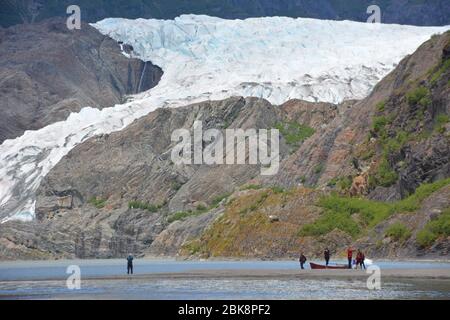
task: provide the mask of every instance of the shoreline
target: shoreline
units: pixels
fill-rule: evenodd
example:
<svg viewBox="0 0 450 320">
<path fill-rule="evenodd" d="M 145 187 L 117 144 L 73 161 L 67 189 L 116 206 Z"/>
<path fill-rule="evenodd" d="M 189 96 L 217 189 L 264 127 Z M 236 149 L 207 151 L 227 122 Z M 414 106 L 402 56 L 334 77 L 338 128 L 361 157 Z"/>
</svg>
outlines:
<svg viewBox="0 0 450 320">
<path fill-rule="evenodd" d="M 155 262 L 163 262 L 167 261 L 174 262 L 279 262 L 298 261 L 298 257 L 292 258 L 292 257 L 270 258 L 260 258 L 252 257 L 248 258 L 236 257 L 224 257 L 202 258 L 179 257 L 175 256 L 145 256 L 143 257 L 135 257 L 136 261 Z M 0 260 L 0 266 L 3 265 L 19 263 L 59 263 L 79 261 L 84 262 L 116 261 L 125 260 L 126 257 L 121 257 L 117 258 L 86 258 L 88 259 L 75 258 L 71 259 L 67 258 L 62 259 L 12 260 Z M 377 262 L 394 262 L 417 263 L 450 263 L 450 257 L 441 259 L 431 258 L 387 258 L 379 259 L 371 257 L 366 257 Z M 344 256 L 335 256 L 332 262 L 346 263 L 348 259 Z M 309 257 L 307 262 L 323 263 L 323 257 Z"/>
<path fill-rule="evenodd" d="M 370 277 L 371 273 L 366 273 L 366 270 L 335 270 L 331 269 L 321 270 L 312 270 L 308 269 L 302 270 L 268 270 L 246 269 L 227 270 L 223 269 L 221 270 L 199 270 L 175 273 L 161 273 L 134 275 L 130 276 L 94 277 L 92 279 L 86 278 L 86 280 L 128 280 L 132 279 L 141 280 L 164 279 L 176 280 L 185 279 L 209 280 L 212 279 L 238 279 L 259 280 L 276 279 L 280 280 L 284 279 L 288 280 L 295 279 L 357 279 Z M 429 279 L 450 280 L 450 269 L 386 269 L 381 271 L 382 278 L 425 279 Z"/>
<path fill-rule="evenodd" d="M 82 281 L 116 281 L 125 280 L 129 281 L 156 280 L 299 280 L 304 279 L 311 280 L 315 279 L 320 280 L 354 280 L 367 279 L 372 273 L 365 270 L 344 269 L 344 270 L 327 269 L 323 270 L 313 270 L 309 269 L 301 270 L 295 270 L 271 269 L 267 270 L 255 269 L 220 269 L 214 270 L 206 269 L 204 270 L 194 270 L 179 272 L 160 272 L 130 275 L 96 276 L 87 276 L 82 278 Z M 381 278 L 386 279 L 442 280 L 446 281 L 450 280 L 450 269 L 381 269 Z M 56 278 L 26 279 L 1 280 L 0 283 L 29 282 L 65 281 L 65 278 Z"/>
</svg>

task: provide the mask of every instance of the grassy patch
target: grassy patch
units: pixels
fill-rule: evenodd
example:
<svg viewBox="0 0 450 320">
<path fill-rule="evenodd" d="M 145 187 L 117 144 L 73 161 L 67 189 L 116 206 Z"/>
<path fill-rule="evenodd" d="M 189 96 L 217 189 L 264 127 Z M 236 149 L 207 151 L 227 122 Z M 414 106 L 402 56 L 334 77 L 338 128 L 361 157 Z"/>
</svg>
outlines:
<svg viewBox="0 0 450 320">
<path fill-rule="evenodd" d="M 93 197 L 87 202 L 89 203 L 98 209 L 104 208 L 106 204 L 107 199 L 103 199 L 98 197 Z"/>
<path fill-rule="evenodd" d="M 384 101 L 382 101 L 378 103 L 377 104 L 376 106 L 378 111 L 383 112 L 385 110 L 386 102 Z"/>
<path fill-rule="evenodd" d="M 379 136 L 383 136 L 383 133 L 385 133 L 385 127 L 388 123 L 388 121 L 386 117 L 384 116 L 380 116 L 378 117 L 374 117 L 372 125 L 372 130 Z"/>
<path fill-rule="evenodd" d="M 344 191 L 350 189 L 350 188 L 352 184 L 353 180 L 351 176 L 346 176 L 348 177 L 336 177 L 330 180 L 327 184 L 327 186 L 332 187 L 336 187 L 341 190 Z"/>
<path fill-rule="evenodd" d="M 450 59 L 446 59 L 439 68 L 432 74 L 431 81 L 432 84 L 436 83 L 446 71 L 450 69 Z"/>
<path fill-rule="evenodd" d="M 417 243 L 422 247 L 427 247 L 431 245 L 440 237 L 446 237 L 450 236 L 450 208 L 447 208 L 438 218 L 427 223 L 423 230 L 420 231 L 417 236 Z"/>
<path fill-rule="evenodd" d="M 408 133 L 404 131 L 399 131 L 394 138 L 388 139 L 386 141 L 384 147 L 385 152 L 386 152 L 390 154 L 391 153 L 399 152 L 403 147 L 410 139 L 410 137 Z"/>
<path fill-rule="evenodd" d="M 211 206 L 213 207 L 217 207 L 223 200 L 228 198 L 231 194 L 232 193 L 227 193 L 220 195 L 216 197 L 212 200 L 212 202 Z"/>
<path fill-rule="evenodd" d="M 168 223 L 171 223 L 175 221 L 183 220 L 189 217 L 196 216 L 202 213 L 195 212 L 190 210 L 191 211 L 180 211 L 173 214 L 168 217 Z"/>
<path fill-rule="evenodd" d="M 383 157 L 377 168 L 376 172 L 373 173 L 375 174 L 370 175 L 368 180 L 371 187 L 379 186 L 388 187 L 396 183 L 397 179 L 398 179 L 398 175 L 390 166 L 388 160 L 384 157 Z"/>
<path fill-rule="evenodd" d="M 399 222 L 398 222 L 389 226 L 385 233 L 385 235 L 390 237 L 396 241 L 404 241 L 411 237 L 411 232 L 406 226 Z"/>
<path fill-rule="evenodd" d="M 182 185 L 182 184 L 176 181 L 175 181 L 171 183 L 171 189 L 175 191 L 177 191 L 181 189 Z"/>
<path fill-rule="evenodd" d="M 247 190 L 258 190 L 262 188 L 262 186 L 260 185 L 252 184 L 248 184 L 250 185 L 245 185 L 239 189 L 242 191 Z"/>
<path fill-rule="evenodd" d="M 406 212 L 412 212 L 420 208 L 420 206 L 424 199 L 425 199 L 433 193 L 446 186 L 450 184 L 450 178 L 440 180 L 433 183 L 423 184 L 417 188 L 413 194 L 406 198 L 394 203 L 395 210 L 399 212 L 405 211 Z"/>
<path fill-rule="evenodd" d="M 444 114 L 439 114 L 436 118 L 436 123 L 434 129 L 436 131 L 442 134 L 445 132 L 445 125 L 450 122 L 450 118 L 448 115 Z"/>
<path fill-rule="evenodd" d="M 313 128 L 293 122 L 286 123 L 276 123 L 275 128 L 279 130 L 281 135 L 283 136 L 287 144 L 292 147 L 298 147 L 300 144 L 302 142 L 314 134 L 315 130 Z"/>
<path fill-rule="evenodd" d="M 162 208 L 165 204 L 156 205 L 144 202 L 138 201 L 130 201 L 128 204 L 129 209 L 139 209 L 148 211 L 154 213 L 152 212 L 156 212 Z"/>
<path fill-rule="evenodd" d="M 312 223 L 302 227 L 298 233 L 302 236 L 316 236 L 326 234 L 336 228 L 341 230 L 354 237 L 372 228 L 393 214 L 404 212 L 413 212 L 419 208 L 423 200 L 439 189 L 450 184 L 450 178 L 428 184 L 424 184 L 418 188 L 414 194 L 402 200 L 391 203 L 382 202 L 365 199 L 342 196 L 335 194 L 319 199 L 318 205 L 324 209 L 322 216 Z M 357 217 L 352 216 L 357 215 Z"/>
<path fill-rule="evenodd" d="M 425 87 L 421 86 L 407 93 L 406 96 L 409 105 L 412 106 L 417 105 L 417 104 L 425 107 L 430 105 L 431 103 L 431 95 L 429 89 Z"/>
<path fill-rule="evenodd" d="M 274 186 L 272 187 L 271 188 L 271 189 L 274 193 L 279 194 L 286 192 L 287 191 L 283 188 L 278 186 Z"/>
<path fill-rule="evenodd" d="M 318 164 L 318 165 L 314 167 L 314 172 L 315 174 L 319 174 L 323 171 L 324 167 L 324 165 L 322 164 Z"/>
</svg>

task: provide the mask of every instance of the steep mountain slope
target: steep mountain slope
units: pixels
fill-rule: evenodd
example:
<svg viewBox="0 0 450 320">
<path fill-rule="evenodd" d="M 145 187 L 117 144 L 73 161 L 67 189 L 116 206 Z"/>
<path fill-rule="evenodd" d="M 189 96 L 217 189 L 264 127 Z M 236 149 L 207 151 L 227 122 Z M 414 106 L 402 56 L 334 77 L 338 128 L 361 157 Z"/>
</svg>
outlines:
<svg viewBox="0 0 450 320">
<path fill-rule="evenodd" d="M 0 221 L 6 221 L 12 217 L 29 220 L 34 218 L 35 193 L 43 177 L 76 145 L 96 135 L 105 134 L 123 129 L 133 121 L 160 107 L 178 107 L 201 101 L 225 99 L 231 96 L 253 96 L 265 98 L 271 103 L 279 104 L 291 99 L 300 98 L 306 100 L 338 103 L 346 99 L 364 98 L 383 76 L 393 69 L 400 59 L 412 52 L 433 34 L 444 32 L 448 27 L 428 28 L 360 23 L 283 18 L 278 17 L 241 20 L 226 20 L 204 16 L 186 15 L 170 21 L 109 19 L 96 23 L 95 27 L 117 40 L 133 45 L 135 54 L 145 61 L 151 61 L 164 69 L 164 75 L 156 87 L 142 94 L 134 96 L 132 101 L 100 110 L 86 107 L 77 113 L 73 112 L 66 120 L 54 123 L 36 131 L 29 131 L 19 138 L 5 141 L 0 147 Z"/>
<path fill-rule="evenodd" d="M 1 26 L 8 26 L 19 23 L 28 23 L 55 16 L 63 16 L 67 7 L 73 4 L 78 4 L 82 9 L 84 21 L 93 22 L 108 17 L 172 19 L 178 15 L 190 13 L 197 14 L 205 14 L 230 19 L 269 16 L 305 17 L 320 19 L 366 21 L 368 15 L 366 11 L 369 6 L 375 4 L 381 6 L 383 22 L 414 25 L 449 25 L 450 10 L 446 0 L 421 1 L 415 0 L 279 0 L 198 0 L 194 1 L 178 0 L 166 1 L 144 0 L 136 0 L 131 2 L 127 0 L 99 1 L 75 0 L 46 1 L 40 0 L 27 0 L 23 1 L 5 0 L 0 9 L 0 20 Z"/>
<path fill-rule="evenodd" d="M 104 36 L 87 24 L 83 24 L 81 30 L 68 31 L 64 19 L 54 19 L 31 25 L 22 25 L 0 30 L 0 144 L 6 139 L 12 139 L 22 135 L 27 130 L 36 130 L 58 121 L 64 120 L 73 112 L 78 112 L 84 107 L 89 106 L 97 108 L 109 107 L 122 102 L 126 95 L 148 90 L 156 85 L 161 77 L 163 71 L 150 63 L 124 57 L 118 44 L 110 38 Z"/>
</svg>

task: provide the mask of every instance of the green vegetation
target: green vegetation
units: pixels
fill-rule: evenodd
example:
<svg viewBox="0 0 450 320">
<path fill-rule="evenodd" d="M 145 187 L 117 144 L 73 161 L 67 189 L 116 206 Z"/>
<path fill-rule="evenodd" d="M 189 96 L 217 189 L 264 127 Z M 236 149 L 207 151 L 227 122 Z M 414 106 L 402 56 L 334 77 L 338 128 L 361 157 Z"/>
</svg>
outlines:
<svg viewBox="0 0 450 320">
<path fill-rule="evenodd" d="M 440 237 L 446 237 L 450 236 L 450 208 L 447 208 L 438 218 L 427 223 L 427 225 L 418 233 L 417 238 L 417 243 L 422 247 L 426 247 L 430 246 Z"/>
<path fill-rule="evenodd" d="M 444 114 L 439 114 L 436 118 L 435 131 L 436 131 L 442 134 L 445 132 L 445 125 L 450 122 L 450 118 L 448 115 Z"/>
<path fill-rule="evenodd" d="M 175 181 L 171 183 L 171 189 L 175 191 L 177 191 L 181 189 L 182 185 L 182 184 L 176 181 Z"/>
<path fill-rule="evenodd" d="M 429 230 L 427 229 L 423 229 L 418 233 L 416 237 L 416 241 L 419 245 L 419 246 L 423 248 L 431 246 L 436 240 L 437 238 L 437 236 Z"/>
<path fill-rule="evenodd" d="M 88 202 L 92 205 L 98 209 L 101 209 L 105 207 L 106 203 L 106 201 L 108 200 L 97 197 L 92 197 Z"/>
<path fill-rule="evenodd" d="M 382 202 L 365 199 L 342 196 L 335 194 L 325 197 L 319 200 L 318 205 L 324 209 L 322 216 L 312 223 L 302 227 L 298 233 L 302 236 L 314 236 L 326 234 L 336 228 L 341 230 L 347 233 L 353 237 L 360 235 L 361 233 L 370 229 L 393 214 L 405 212 L 413 212 L 420 208 L 422 201 L 436 191 L 445 186 L 450 184 L 450 178 L 428 184 L 424 184 L 417 188 L 416 192 L 403 200 L 391 203 Z"/>
<path fill-rule="evenodd" d="M 182 220 L 187 219 L 185 218 L 196 216 L 201 214 L 203 212 L 195 212 L 191 210 L 187 210 L 189 211 L 183 211 L 177 212 L 168 217 L 168 223 L 171 223 L 175 221 Z"/>
<path fill-rule="evenodd" d="M 171 223 L 175 221 L 182 220 L 183 220 L 189 217 L 193 217 L 207 212 L 215 208 L 217 208 L 222 201 L 227 198 L 232 194 L 230 193 L 225 193 L 223 194 L 218 196 L 213 199 L 210 206 L 208 207 L 202 204 L 199 204 L 195 209 L 195 211 L 191 210 L 177 212 L 168 217 L 168 222 Z"/>
<path fill-rule="evenodd" d="M 398 222 L 389 226 L 385 233 L 385 235 L 390 237 L 396 241 L 404 241 L 411 237 L 411 232 L 406 226 L 399 222 Z"/>
<path fill-rule="evenodd" d="M 390 167 L 388 160 L 384 157 L 383 157 L 375 173 L 369 176 L 368 181 L 370 187 L 380 186 L 387 187 L 391 186 L 391 185 L 395 184 L 398 178 L 398 174 Z"/>
<path fill-rule="evenodd" d="M 319 174 L 323 171 L 324 167 L 323 163 L 318 165 L 314 167 L 314 172 L 315 174 Z"/>
<path fill-rule="evenodd" d="M 168 217 L 168 223 L 171 223 L 175 221 L 181 220 L 185 220 L 186 218 L 193 217 L 200 215 L 209 211 L 218 205 L 219 202 L 209 207 L 206 206 L 201 204 L 196 207 L 195 211 L 191 210 L 184 211 L 180 211 L 173 214 Z M 222 200 L 224 199 L 223 197 Z"/>
<path fill-rule="evenodd" d="M 433 193 L 446 186 L 450 184 L 450 178 L 440 180 L 433 183 L 423 184 L 417 188 L 413 194 L 406 198 L 393 204 L 396 209 L 396 211 L 401 212 L 403 211 L 412 212 L 420 208 L 422 201 Z"/>
<path fill-rule="evenodd" d="M 212 202 L 211 206 L 213 207 L 217 207 L 224 199 L 228 198 L 231 194 L 232 193 L 227 193 L 220 195 L 216 197 L 212 200 Z"/>
<path fill-rule="evenodd" d="M 346 176 L 348 177 L 336 177 L 330 180 L 327 184 L 330 187 L 336 187 L 341 190 L 344 191 L 350 189 L 350 188 L 352 184 L 353 180 L 351 176 Z"/>
<path fill-rule="evenodd" d="M 387 118 L 384 116 L 380 116 L 378 117 L 374 117 L 372 127 L 373 131 L 379 136 L 384 136 L 385 131 L 385 127 L 388 123 Z"/>
<path fill-rule="evenodd" d="M 260 185 L 252 184 L 248 184 L 250 185 L 245 185 L 239 189 L 242 191 L 247 190 L 258 190 L 262 188 L 262 186 Z"/>
<path fill-rule="evenodd" d="M 196 212 L 199 213 L 204 213 L 210 210 L 209 209 L 209 208 L 204 205 L 201 204 L 196 207 Z"/>
<path fill-rule="evenodd" d="M 300 144 L 302 142 L 314 134 L 315 130 L 313 128 L 293 122 L 286 123 L 276 123 L 275 128 L 279 130 L 281 135 L 283 136 L 287 144 L 292 147 L 298 147 Z"/>
<path fill-rule="evenodd" d="M 385 110 L 386 102 L 387 101 L 382 101 L 378 103 L 377 104 L 376 106 L 378 111 L 383 112 Z"/>
<path fill-rule="evenodd" d="M 402 130 L 398 132 L 397 132 L 396 136 L 393 138 L 386 140 L 384 147 L 385 152 L 389 153 L 388 154 L 396 152 L 399 152 L 403 147 L 410 139 L 410 137 L 408 133 Z"/>
<path fill-rule="evenodd" d="M 156 212 L 162 208 L 166 203 L 158 205 L 150 204 L 145 202 L 135 201 L 130 201 L 128 205 L 129 209 L 139 209 L 148 211 L 154 213 L 152 212 Z"/>
<path fill-rule="evenodd" d="M 274 193 L 279 194 L 286 192 L 287 191 L 283 188 L 278 186 L 274 186 L 272 187 L 271 188 L 271 189 Z"/>
<path fill-rule="evenodd" d="M 429 89 L 425 87 L 421 86 L 407 93 L 406 96 L 408 102 L 410 106 L 417 105 L 417 104 L 425 107 L 430 105 L 431 103 L 431 95 Z"/>
<path fill-rule="evenodd" d="M 431 78 L 431 83 L 434 84 L 440 79 L 442 75 L 450 69 L 450 59 L 447 59 L 442 63 L 432 75 Z"/>
</svg>

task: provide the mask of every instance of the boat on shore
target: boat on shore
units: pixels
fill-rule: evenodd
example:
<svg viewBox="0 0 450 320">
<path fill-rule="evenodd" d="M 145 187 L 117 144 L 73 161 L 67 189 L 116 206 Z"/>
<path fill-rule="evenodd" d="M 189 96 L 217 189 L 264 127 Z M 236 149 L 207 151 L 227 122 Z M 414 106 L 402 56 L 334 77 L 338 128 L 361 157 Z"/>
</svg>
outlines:
<svg viewBox="0 0 450 320">
<path fill-rule="evenodd" d="M 339 265 L 331 265 L 325 266 L 327 265 L 322 265 L 311 262 L 310 261 L 310 265 L 311 269 L 348 269 L 348 265 L 343 264 Z"/>
</svg>

